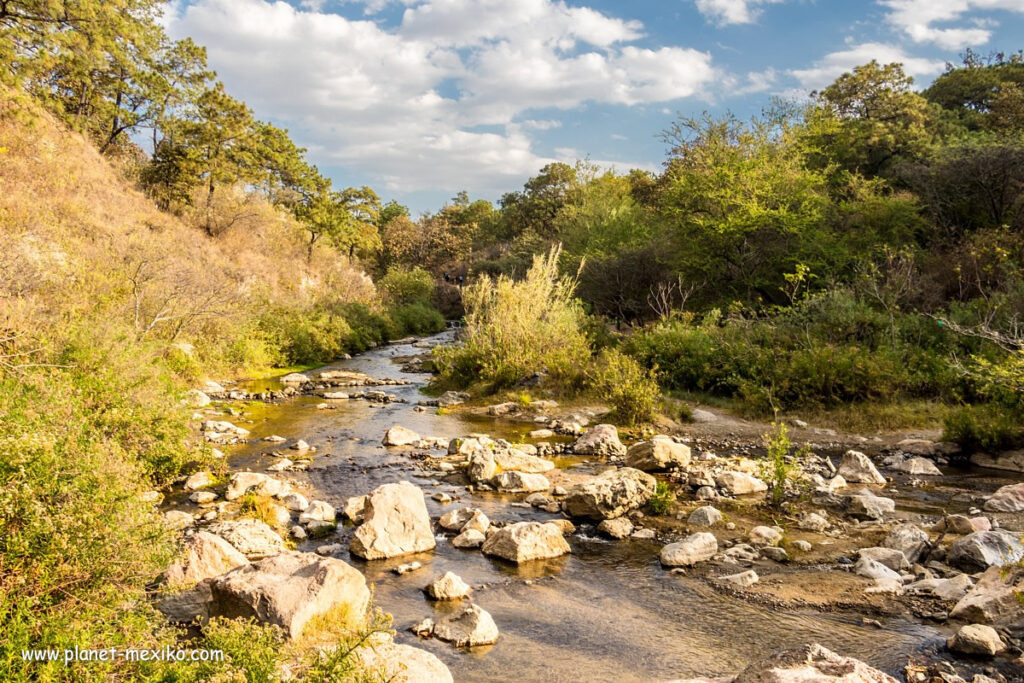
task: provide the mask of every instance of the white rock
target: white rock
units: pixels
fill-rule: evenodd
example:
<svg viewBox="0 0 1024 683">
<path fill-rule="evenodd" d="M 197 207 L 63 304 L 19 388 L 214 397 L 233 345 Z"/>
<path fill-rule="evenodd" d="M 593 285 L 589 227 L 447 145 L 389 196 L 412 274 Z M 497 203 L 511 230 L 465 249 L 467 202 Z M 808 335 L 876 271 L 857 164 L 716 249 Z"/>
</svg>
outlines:
<svg viewBox="0 0 1024 683">
<path fill-rule="evenodd" d="M 433 635 L 438 638 L 460 647 L 467 646 L 473 647 L 495 643 L 499 637 L 499 631 L 490 614 L 476 604 L 469 603 L 457 610 L 442 617 L 434 624 Z"/>
<path fill-rule="evenodd" d="M 459 576 L 448 570 L 443 576 L 436 579 L 427 586 L 426 590 L 429 596 L 434 599 L 439 601 L 459 599 L 465 597 L 469 594 L 470 588 Z"/>
<path fill-rule="evenodd" d="M 687 537 L 681 541 L 664 546 L 659 556 L 662 565 L 671 567 L 682 566 L 688 566 L 711 559 L 718 551 L 717 540 L 713 534 L 706 532 L 698 532 Z"/>
<path fill-rule="evenodd" d="M 837 473 L 848 482 L 868 484 L 884 485 L 887 480 L 880 473 L 865 453 L 849 449 L 844 455 Z"/>
<path fill-rule="evenodd" d="M 432 550 L 436 545 L 423 493 L 418 487 L 408 481 L 383 485 L 367 496 L 363 522 L 356 531 L 352 539 L 350 548 L 353 553 L 365 559 L 383 559 L 410 553 Z"/>
<path fill-rule="evenodd" d="M 760 578 L 754 570 L 749 570 L 740 573 L 719 577 L 719 580 L 731 583 L 741 587 L 746 587 L 758 582 Z"/>
<path fill-rule="evenodd" d="M 947 641 L 947 647 L 951 650 L 965 654 L 985 656 L 994 656 L 1007 648 L 996 631 L 990 626 L 978 624 L 971 624 L 961 627 L 957 633 Z"/>
<path fill-rule="evenodd" d="M 482 547 L 484 554 L 493 555 L 517 563 L 556 557 L 572 551 L 565 540 L 560 529 L 555 525 L 536 522 L 519 522 L 504 527 L 488 535 Z"/>
<path fill-rule="evenodd" d="M 413 431 L 399 425 L 393 425 L 386 433 L 382 442 L 384 446 L 408 446 L 417 442 L 421 439 L 420 435 Z"/>
</svg>

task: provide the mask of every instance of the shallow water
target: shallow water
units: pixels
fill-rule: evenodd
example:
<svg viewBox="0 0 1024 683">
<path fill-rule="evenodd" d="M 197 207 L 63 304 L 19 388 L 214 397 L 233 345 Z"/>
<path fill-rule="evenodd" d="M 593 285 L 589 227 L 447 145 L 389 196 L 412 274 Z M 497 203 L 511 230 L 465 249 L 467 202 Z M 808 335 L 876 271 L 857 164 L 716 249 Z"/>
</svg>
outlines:
<svg viewBox="0 0 1024 683">
<path fill-rule="evenodd" d="M 857 616 L 773 609 L 750 604 L 715 591 L 699 580 L 668 573 L 658 566 L 659 543 L 636 541 L 609 542 L 596 537 L 591 526 L 569 537 L 572 555 L 517 566 L 483 556 L 478 550 L 457 550 L 439 535 L 435 552 L 370 563 L 342 554 L 374 583 L 376 605 L 393 616 L 398 640 L 431 650 L 449 666 L 456 681 L 640 681 L 733 674 L 752 661 L 783 647 L 815 642 L 897 674 L 906 663 L 908 655 L 941 641 L 946 633 L 934 627 L 896 619 L 884 620 L 882 628 L 862 627 Z M 340 509 L 346 497 L 363 494 L 384 483 L 408 479 L 425 489 L 429 511 L 434 518 L 454 507 L 472 504 L 498 520 L 543 519 L 553 515 L 508 505 L 508 498 L 494 494 L 468 494 L 464 489 L 419 476 L 421 471 L 406 458 L 379 445 L 386 428 L 399 423 L 425 436 L 452 437 L 478 431 L 510 439 L 524 434 L 531 426 L 412 410 L 428 375 L 404 373 L 392 358 L 424 352 L 406 344 L 380 348 L 353 359 L 326 366 L 360 371 L 374 377 L 411 379 L 415 384 L 380 388 L 408 399 L 410 403 L 381 405 L 359 400 L 342 401 L 336 410 L 316 410 L 319 398 L 304 395 L 276 405 L 251 404 L 246 410 L 253 441 L 230 452 L 233 466 L 261 471 L 273 460 L 263 454 L 273 447 L 257 439 L 275 433 L 291 440 L 302 438 L 318 448 L 313 467 L 303 476 L 312 486 L 311 496 L 325 500 Z M 474 600 L 492 614 L 502 634 L 496 646 L 461 651 L 437 640 L 421 640 L 406 630 L 416 621 L 442 613 L 446 606 L 427 600 L 421 589 L 433 576 L 452 569 L 474 588 Z M 950 507 L 950 496 L 942 489 L 916 490 L 905 504 L 924 509 Z M 415 559 L 425 566 L 401 577 L 391 572 L 391 567 Z M 428 496 L 446 490 L 457 501 L 442 507 Z M 339 541 L 347 548 L 352 528 L 339 529 Z M 273 387 L 273 380 L 251 385 Z M 302 549 L 311 549 L 319 543 L 310 541 Z"/>
</svg>

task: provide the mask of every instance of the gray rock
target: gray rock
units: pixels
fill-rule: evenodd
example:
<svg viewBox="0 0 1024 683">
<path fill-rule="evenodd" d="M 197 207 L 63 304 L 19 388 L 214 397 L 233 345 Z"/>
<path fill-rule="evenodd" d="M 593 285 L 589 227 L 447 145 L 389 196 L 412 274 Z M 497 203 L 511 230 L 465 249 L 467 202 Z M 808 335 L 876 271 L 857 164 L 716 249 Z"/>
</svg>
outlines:
<svg viewBox="0 0 1024 683">
<path fill-rule="evenodd" d="M 350 545 L 350 550 L 358 556 L 368 560 L 389 558 L 411 553 L 432 550 L 436 544 L 422 491 L 412 483 L 405 481 L 381 486 L 367 496 L 363 523 L 357 528 Z"/>
<path fill-rule="evenodd" d="M 226 500 L 233 501 L 248 493 L 254 493 L 259 495 L 276 496 L 283 491 L 283 483 L 279 480 L 262 473 L 248 472 L 236 472 L 231 478 L 225 496 Z"/>
<path fill-rule="evenodd" d="M 894 465 L 890 468 L 907 474 L 923 476 L 942 476 L 942 472 L 935 465 L 932 461 L 921 457 L 913 457 Z"/>
<path fill-rule="evenodd" d="M 620 468 L 606 471 L 591 479 L 571 487 L 563 503 L 563 508 L 571 517 L 582 517 L 598 520 L 614 518 L 645 505 L 655 493 L 656 481 L 651 475 L 632 468 Z"/>
<path fill-rule="evenodd" d="M 1019 512 L 1024 511 L 1024 482 L 1001 487 L 990 497 L 986 501 L 984 505 L 984 509 L 991 512 Z"/>
<path fill-rule="evenodd" d="M 250 560 L 258 560 L 281 552 L 286 549 L 284 541 L 279 534 L 262 521 L 246 518 L 242 519 L 218 522 L 208 527 L 207 531 L 224 539 L 242 554 Z"/>
<path fill-rule="evenodd" d="M 516 493 L 527 492 L 547 491 L 550 487 L 550 483 L 544 475 L 514 471 L 503 471 L 491 479 L 491 484 L 499 491 Z"/>
<path fill-rule="evenodd" d="M 170 586 L 188 585 L 221 575 L 235 568 L 249 563 L 247 558 L 223 538 L 205 531 L 198 531 L 185 540 L 182 556 L 168 567 L 164 574 L 164 580 Z"/>
<path fill-rule="evenodd" d="M 442 617 L 434 624 L 433 635 L 438 638 L 451 643 L 459 647 L 488 645 L 497 642 L 499 635 L 499 631 L 490 614 L 476 604 L 469 603 L 457 610 Z"/>
<path fill-rule="evenodd" d="M 906 571 L 910 569 L 910 564 L 907 558 L 902 551 L 893 548 L 885 547 L 869 547 L 858 550 L 858 556 L 863 559 L 870 560 L 881 564 L 896 572 Z"/>
<path fill-rule="evenodd" d="M 763 492 L 767 490 L 767 484 L 758 478 L 744 472 L 726 471 L 715 477 L 715 482 L 718 487 L 731 495 L 746 495 Z"/>
<path fill-rule="evenodd" d="M 702 527 L 710 527 L 723 522 L 723 516 L 721 512 L 712 506 L 703 506 L 694 510 L 689 516 L 687 521 L 691 526 Z"/>
<path fill-rule="evenodd" d="M 485 534 L 474 529 L 470 529 L 461 533 L 457 536 L 453 538 L 451 542 L 454 547 L 462 549 L 471 549 L 480 548 L 486 540 Z"/>
<path fill-rule="evenodd" d="M 384 446 L 393 447 L 398 447 L 409 446 L 421 440 L 420 435 L 413 431 L 399 425 L 393 425 L 386 433 L 382 441 Z"/>
<path fill-rule="evenodd" d="M 448 570 L 443 576 L 436 579 L 427 586 L 426 591 L 429 596 L 435 600 L 441 601 L 461 599 L 469 594 L 470 588 L 459 576 Z"/>
<path fill-rule="evenodd" d="M 335 612 L 341 609 L 352 618 L 361 618 L 369 605 L 370 593 L 362 574 L 341 560 L 333 558 L 322 558 L 310 553 L 286 551 L 253 564 L 240 567 L 211 581 L 212 596 L 210 615 L 231 618 L 255 618 L 261 623 L 280 626 L 291 639 L 300 637 L 307 623 L 318 615 Z"/>
<path fill-rule="evenodd" d="M 917 562 L 929 546 L 929 534 L 911 523 L 901 523 L 891 529 L 881 544 L 884 548 L 899 549 L 910 563 Z"/>
<path fill-rule="evenodd" d="M 688 466 L 691 460 L 691 450 L 687 445 L 674 442 L 670 437 L 660 435 L 635 444 L 628 449 L 626 455 L 626 465 L 644 471 L 659 471 L 674 468 L 684 468 Z"/>
<path fill-rule="evenodd" d="M 845 453 L 839 467 L 838 472 L 847 482 L 882 485 L 888 481 L 878 471 L 869 458 L 863 453 L 854 450 L 850 450 Z"/>
<path fill-rule="evenodd" d="M 970 624 L 960 628 L 956 634 L 947 641 L 947 646 L 951 651 L 972 655 L 993 656 L 1006 649 L 998 633 L 990 626 L 978 624 Z"/>
<path fill-rule="evenodd" d="M 896 679 L 856 659 L 841 656 L 816 643 L 776 653 L 749 666 L 734 679 L 733 683 L 896 683 Z"/>
<path fill-rule="evenodd" d="M 1024 558 L 1024 547 L 1019 539 L 1013 533 L 998 531 L 975 532 L 956 541 L 951 547 L 948 560 L 951 565 L 970 571 L 981 571 L 993 566 L 1004 566 L 1014 564 Z"/>
<path fill-rule="evenodd" d="M 1019 621 L 1021 607 L 1018 596 L 1024 593 L 1024 569 L 1016 568 L 991 567 L 983 573 L 976 584 L 954 607 L 950 614 L 952 618 L 980 623 L 997 624 L 1005 624 Z"/>
<path fill-rule="evenodd" d="M 878 496 L 866 491 L 843 497 L 844 507 L 846 513 L 856 518 L 878 520 L 883 519 L 886 514 L 894 512 L 896 502 L 892 499 Z"/>
<path fill-rule="evenodd" d="M 577 454 L 606 456 L 622 456 L 626 455 L 626 449 L 619 439 L 617 428 L 613 425 L 607 424 L 600 424 L 586 431 L 572 446 L 573 452 Z"/>
<path fill-rule="evenodd" d="M 740 573 L 719 577 L 719 580 L 728 582 L 741 587 L 746 587 L 758 582 L 760 578 L 754 570 L 749 570 Z"/>
<path fill-rule="evenodd" d="M 717 540 L 713 534 L 706 532 L 698 532 L 687 537 L 681 541 L 667 545 L 661 549 L 660 558 L 662 565 L 670 567 L 688 566 L 711 559 L 718 551 Z"/>
<path fill-rule="evenodd" d="M 488 535 L 482 546 L 483 554 L 496 556 L 515 563 L 520 563 L 538 559 L 546 559 L 560 556 L 572 551 L 559 528 L 552 524 L 533 522 L 519 522 L 504 527 Z"/>
<path fill-rule="evenodd" d="M 631 521 L 626 517 L 618 517 L 618 518 L 603 520 L 597 527 L 598 531 L 616 539 L 622 539 L 631 535 L 633 531 L 634 527 Z"/>
</svg>

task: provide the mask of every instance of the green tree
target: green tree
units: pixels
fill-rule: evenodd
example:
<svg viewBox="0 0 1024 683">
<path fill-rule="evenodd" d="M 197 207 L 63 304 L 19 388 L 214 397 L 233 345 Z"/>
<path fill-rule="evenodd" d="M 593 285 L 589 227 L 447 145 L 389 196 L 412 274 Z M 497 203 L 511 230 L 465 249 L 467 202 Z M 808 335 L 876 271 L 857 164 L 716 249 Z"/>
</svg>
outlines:
<svg viewBox="0 0 1024 683">
<path fill-rule="evenodd" d="M 901 64 L 880 65 L 876 60 L 844 74 L 821 92 L 811 93 L 817 102 L 807 114 L 808 124 L 804 134 L 817 138 L 812 144 L 825 152 L 825 157 L 839 163 L 843 168 L 868 176 L 877 175 L 898 159 L 915 159 L 924 154 L 935 137 L 935 127 L 938 121 L 937 110 L 923 97 L 912 90 L 913 79 L 905 74 Z"/>
</svg>

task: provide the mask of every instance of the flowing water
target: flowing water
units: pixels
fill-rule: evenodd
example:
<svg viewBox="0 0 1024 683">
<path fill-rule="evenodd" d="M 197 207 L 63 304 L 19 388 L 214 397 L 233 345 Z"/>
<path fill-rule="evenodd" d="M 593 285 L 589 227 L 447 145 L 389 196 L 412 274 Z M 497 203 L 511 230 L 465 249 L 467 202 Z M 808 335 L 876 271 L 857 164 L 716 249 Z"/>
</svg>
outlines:
<svg viewBox="0 0 1024 683">
<path fill-rule="evenodd" d="M 816 641 L 846 655 L 857 657 L 894 674 L 904 667 L 908 655 L 941 642 L 947 632 L 928 625 L 895 619 L 883 620 L 882 628 L 861 625 L 859 616 L 762 607 L 716 592 L 699 580 L 667 572 L 658 565 L 659 543 L 640 541 L 605 542 L 586 526 L 569 538 L 572 555 L 517 566 L 487 557 L 477 550 L 457 550 L 439 535 L 435 552 L 368 563 L 342 552 L 342 558 L 360 568 L 375 586 L 375 604 L 393 615 L 398 641 L 429 649 L 449 666 L 456 681 L 637 681 L 734 674 L 752 661 L 780 648 Z M 318 397 L 300 396 L 275 405 L 250 404 L 252 441 L 231 451 L 232 466 L 262 471 L 272 460 L 258 438 L 275 433 L 291 440 L 301 438 L 319 448 L 310 471 L 294 475 L 309 481 L 311 498 L 323 499 L 340 509 L 346 497 L 363 494 L 386 482 L 409 480 L 426 490 L 429 511 L 434 519 L 454 507 L 473 504 L 497 520 L 545 519 L 553 515 L 510 505 L 510 498 L 493 494 L 468 494 L 465 489 L 426 478 L 415 464 L 399 453 L 379 446 L 386 428 L 398 423 L 426 436 L 454 437 L 477 431 L 511 439 L 531 428 L 452 414 L 412 411 L 428 376 L 403 372 L 395 357 L 419 354 L 424 349 L 401 344 L 379 348 L 356 358 L 326 366 L 360 371 L 374 377 L 411 380 L 414 384 L 381 388 L 407 399 L 410 403 L 375 404 L 360 400 L 342 401 L 336 410 L 317 410 Z M 473 599 L 494 616 L 502 637 L 491 647 L 460 650 L 438 640 L 420 640 L 407 630 L 414 622 L 443 613 L 445 606 L 427 600 L 421 588 L 433 577 L 451 569 L 474 588 Z M 947 495 L 923 493 L 911 503 L 928 508 L 947 505 Z M 426 566 L 401 577 L 390 571 L 395 565 L 416 559 Z M 443 490 L 458 500 L 443 507 L 428 496 Z M 347 547 L 352 528 L 340 528 L 338 541 Z M 301 548 L 312 549 L 318 542 L 308 541 Z"/>
</svg>

